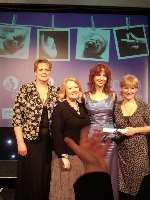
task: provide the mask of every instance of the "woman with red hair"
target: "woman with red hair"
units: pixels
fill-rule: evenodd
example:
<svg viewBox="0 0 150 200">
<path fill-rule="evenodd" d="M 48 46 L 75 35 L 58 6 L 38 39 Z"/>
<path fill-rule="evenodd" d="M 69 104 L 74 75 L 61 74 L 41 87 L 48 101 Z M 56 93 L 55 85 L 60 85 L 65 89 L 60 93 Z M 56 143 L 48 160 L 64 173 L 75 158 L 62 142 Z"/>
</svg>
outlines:
<svg viewBox="0 0 150 200">
<path fill-rule="evenodd" d="M 103 128 L 114 128 L 113 118 L 114 102 L 115 104 L 116 94 L 111 89 L 111 72 L 110 68 L 106 64 L 102 64 L 100 63 L 95 66 L 90 70 L 88 86 L 89 86 L 89 91 L 85 93 L 85 106 L 88 111 L 91 121 L 91 128 L 90 132 L 91 136 L 92 134 L 96 130 L 103 132 Z M 117 193 L 117 183 L 116 179 L 117 175 L 117 158 L 115 148 L 115 142 L 112 142 L 106 156 L 106 161 L 108 162 L 109 170 L 112 180 L 112 184 L 114 192 L 114 199 L 117 199 L 118 194 Z M 114 133 L 105 133 L 104 140 L 112 140 L 112 141 L 116 139 L 116 137 Z"/>
</svg>

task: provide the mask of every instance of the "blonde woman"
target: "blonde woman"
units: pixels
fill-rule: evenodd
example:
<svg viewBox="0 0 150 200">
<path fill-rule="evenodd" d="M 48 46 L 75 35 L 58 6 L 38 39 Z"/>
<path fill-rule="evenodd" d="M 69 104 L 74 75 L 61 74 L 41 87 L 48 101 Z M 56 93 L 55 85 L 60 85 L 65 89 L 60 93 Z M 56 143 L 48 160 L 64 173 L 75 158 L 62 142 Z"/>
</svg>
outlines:
<svg viewBox="0 0 150 200">
<path fill-rule="evenodd" d="M 123 132 L 126 136 L 124 140 L 118 145 L 119 163 L 119 182 L 120 200 L 125 200 L 129 199 L 132 200 L 138 199 L 137 196 L 139 190 L 144 177 L 148 174 L 150 169 L 149 165 L 148 150 L 147 140 L 145 135 L 150 131 L 150 106 L 141 100 L 135 97 L 138 89 L 138 81 L 137 77 L 131 74 L 128 74 L 123 76 L 120 82 L 120 86 L 122 101 L 118 102 L 115 108 L 115 119 L 116 125 L 119 129 L 123 129 Z"/>
<path fill-rule="evenodd" d="M 89 125 L 90 121 L 86 111 L 83 105 L 77 101 L 79 97 L 82 93 L 81 85 L 79 81 L 74 77 L 69 77 L 65 79 L 60 87 L 59 94 L 59 99 L 60 101 L 55 108 L 53 113 L 52 120 L 52 130 L 54 145 L 55 154 L 53 158 L 52 165 L 52 176 L 51 185 L 50 200 L 74 200 L 75 198 L 73 188 L 73 184 L 80 175 L 84 173 L 84 168 L 82 163 L 72 150 L 68 147 L 64 140 L 65 136 L 71 138 L 77 143 L 79 143 L 80 137 L 80 130 L 85 126 Z"/>
</svg>

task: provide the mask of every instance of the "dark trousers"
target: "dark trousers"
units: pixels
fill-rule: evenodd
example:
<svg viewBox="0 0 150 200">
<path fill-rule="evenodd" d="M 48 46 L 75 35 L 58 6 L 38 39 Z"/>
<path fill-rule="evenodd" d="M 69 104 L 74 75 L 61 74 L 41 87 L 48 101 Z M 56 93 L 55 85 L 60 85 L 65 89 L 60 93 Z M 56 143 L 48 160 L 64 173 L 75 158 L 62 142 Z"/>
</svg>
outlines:
<svg viewBox="0 0 150 200">
<path fill-rule="evenodd" d="M 122 192 L 119 192 L 119 200 L 138 200 L 137 196 L 130 195 Z"/>
</svg>

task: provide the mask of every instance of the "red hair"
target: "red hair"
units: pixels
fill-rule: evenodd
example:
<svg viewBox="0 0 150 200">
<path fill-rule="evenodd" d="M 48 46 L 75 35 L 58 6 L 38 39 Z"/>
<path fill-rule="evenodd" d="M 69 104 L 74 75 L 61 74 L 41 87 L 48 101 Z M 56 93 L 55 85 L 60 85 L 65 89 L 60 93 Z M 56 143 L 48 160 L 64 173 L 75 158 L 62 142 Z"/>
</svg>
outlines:
<svg viewBox="0 0 150 200">
<path fill-rule="evenodd" d="M 91 93 L 95 93 L 96 91 L 96 89 L 94 79 L 95 76 L 100 75 L 101 72 L 104 72 L 106 77 L 107 77 L 107 81 L 105 85 L 104 86 L 103 93 L 104 91 L 107 95 L 111 90 L 111 72 L 110 67 L 105 64 L 102 64 L 100 63 L 96 65 L 90 70 L 89 78 L 88 87 L 89 85 L 89 90 Z"/>
</svg>

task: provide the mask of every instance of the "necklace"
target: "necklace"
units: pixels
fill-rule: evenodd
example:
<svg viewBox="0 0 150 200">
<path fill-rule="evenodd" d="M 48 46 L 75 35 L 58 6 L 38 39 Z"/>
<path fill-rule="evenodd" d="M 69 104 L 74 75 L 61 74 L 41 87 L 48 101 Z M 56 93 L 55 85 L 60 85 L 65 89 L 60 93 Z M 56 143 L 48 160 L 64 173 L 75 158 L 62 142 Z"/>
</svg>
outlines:
<svg viewBox="0 0 150 200">
<path fill-rule="evenodd" d="M 80 111 L 79 106 L 77 102 L 71 102 L 67 100 L 68 104 L 76 111 L 78 115 L 80 115 Z"/>
</svg>

